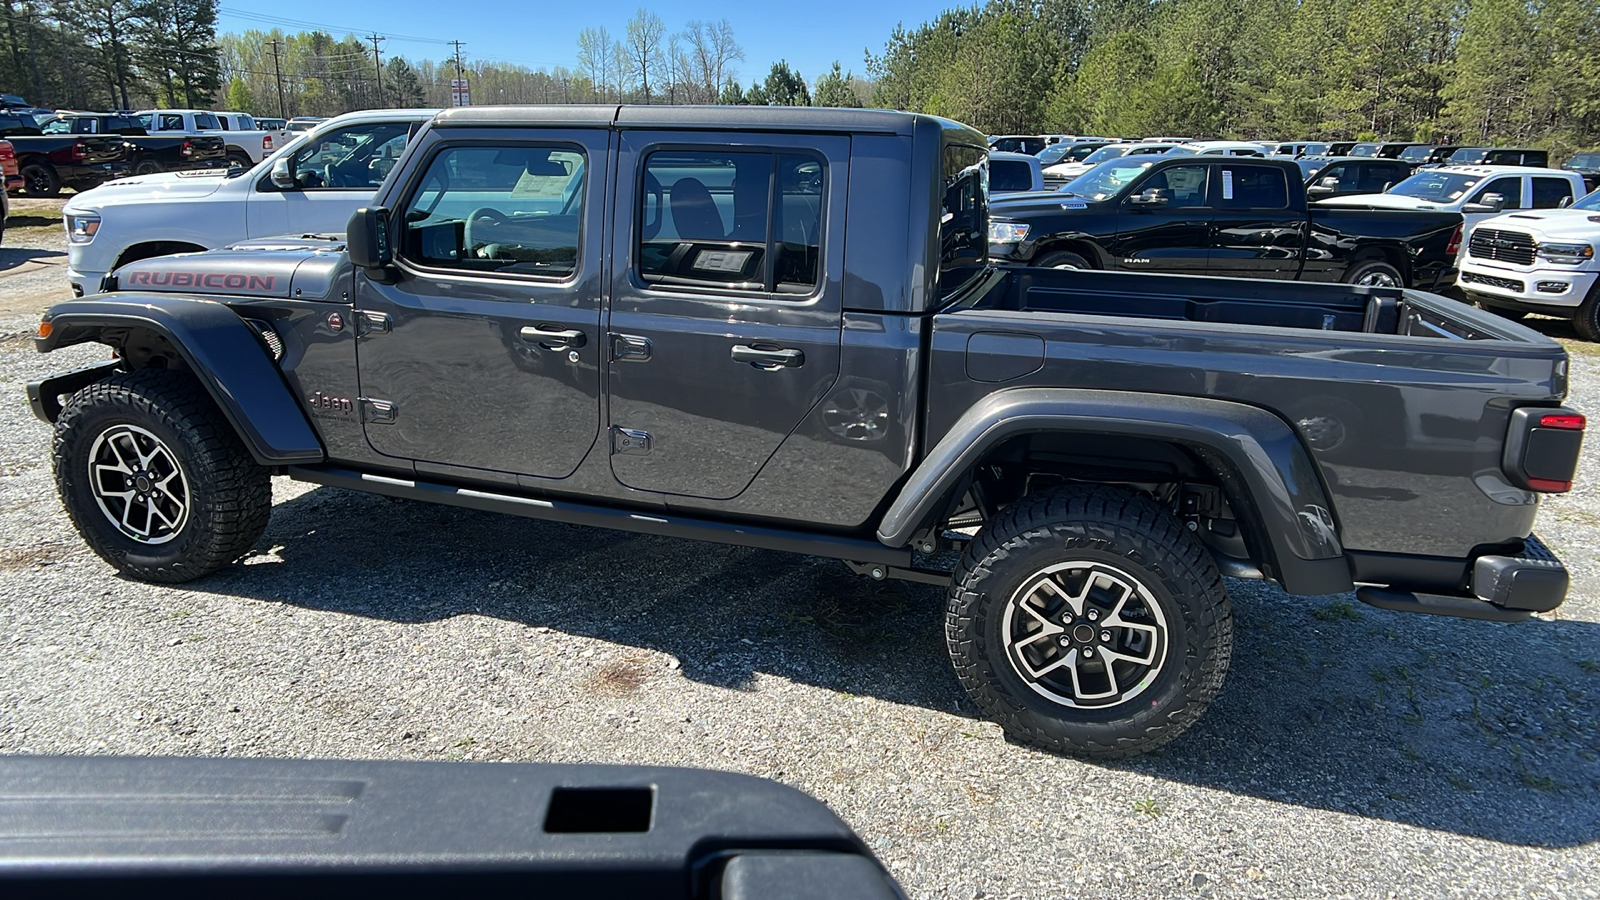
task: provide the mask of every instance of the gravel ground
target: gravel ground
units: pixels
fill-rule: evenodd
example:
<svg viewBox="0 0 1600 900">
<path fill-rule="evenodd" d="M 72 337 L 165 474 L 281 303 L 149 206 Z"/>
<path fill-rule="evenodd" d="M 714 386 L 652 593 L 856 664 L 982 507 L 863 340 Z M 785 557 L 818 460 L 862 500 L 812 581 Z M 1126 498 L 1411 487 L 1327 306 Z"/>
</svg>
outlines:
<svg viewBox="0 0 1600 900">
<path fill-rule="evenodd" d="M 119 580 L 75 538 L 51 486 L 47 429 L 26 411 L 23 381 L 100 357 L 99 347 L 40 357 L 26 343 L 46 291 L 60 291 L 59 270 L 38 275 L 61 243 L 43 228 L 0 251 L 0 753 L 153 754 L 643 763 L 720 767 L 777 779 L 819 796 L 861 833 L 914 898 L 1600 896 L 1600 441 L 1589 441 L 1578 491 L 1546 503 L 1539 529 L 1573 569 L 1576 587 L 1557 616 L 1510 626 L 1383 613 L 1343 597 L 1293 598 L 1257 583 L 1229 582 L 1237 610 L 1236 657 L 1223 695 L 1196 728 L 1158 754 L 1116 765 L 1080 762 L 1015 747 L 971 713 L 945 661 L 936 588 L 864 582 L 833 561 L 547 524 L 278 481 L 274 519 L 257 552 L 242 564 L 185 589 Z M 1574 407 L 1599 415 L 1600 354 L 1572 343 Z"/>
</svg>

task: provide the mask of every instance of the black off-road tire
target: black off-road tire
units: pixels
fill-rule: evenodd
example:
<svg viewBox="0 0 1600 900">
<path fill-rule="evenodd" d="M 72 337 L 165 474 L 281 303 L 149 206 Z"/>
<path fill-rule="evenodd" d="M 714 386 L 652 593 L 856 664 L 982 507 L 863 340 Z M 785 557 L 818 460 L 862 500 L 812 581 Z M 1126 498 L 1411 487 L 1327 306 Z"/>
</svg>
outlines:
<svg viewBox="0 0 1600 900">
<path fill-rule="evenodd" d="M 957 676 L 975 704 L 1015 741 L 1049 751 L 1096 758 L 1120 758 L 1144 753 L 1169 742 L 1198 720 L 1223 684 L 1232 648 L 1232 607 L 1209 551 L 1173 516 L 1148 498 L 1115 488 L 1074 486 L 1045 492 L 1019 500 L 984 527 L 963 554 L 951 584 L 946 617 L 947 644 Z M 1024 678 L 1009 651 L 1005 632 L 1006 608 L 1047 569 L 1071 561 L 1107 566 L 1133 578 L 1159 606 L 1166 632 L 1161 667 L 1143 690 L 1111 706 L 1076 708 L 1042 695 Z"/>
<path fill-rule="evenodd" d="M 1356 285 L 1405 287 L 1406 283 L 1403 275 L 1395 266 L 1381 259 L 1374 259 L 1357 260 L 1346 274 L 1345 283 Z M 1385 280 L 1392 283 L 1387 285 L 1383 284 Z"/>
<path fill-rule="evenodd" d="M 1043 255 L 1030 264 L 1034 267 L 1082 269 L 1086 270 L 1095 268 L 1083 257 L 1079 254 L 1068 251 L 1055 251 Z"/>
<path fill-rule="evenodd" d="M 125 576 L 148 582 L 181 583 L 215 572 L 250 551 L 263 532 L 271 514 L 270 472 L 254 460 L 207 393 L 188 373 L 147 369 L 116 374 L 80 390 L 67 400 L 56 423 L 53 450 L 54 473 L 63 504 L 75 527 L 94 551 Z M 96 494 L 91 475 L 91 455 L 100 436 L 126 432 L 125 425 L 141 430 L 165 447 L 183 475 L 179 484 L 187 501 L 187 513 L 163 543 L 149 543 L 124 532 L 103 507 Z"/>
<path fill-rule="evenodd" d="M 1574 327 L 1580 337 L 1589 342 L 1600 342 L 1600 282 L 1590 289 L 1588 295 L 1575 312 L 1573 321 Z"/>
</svg>

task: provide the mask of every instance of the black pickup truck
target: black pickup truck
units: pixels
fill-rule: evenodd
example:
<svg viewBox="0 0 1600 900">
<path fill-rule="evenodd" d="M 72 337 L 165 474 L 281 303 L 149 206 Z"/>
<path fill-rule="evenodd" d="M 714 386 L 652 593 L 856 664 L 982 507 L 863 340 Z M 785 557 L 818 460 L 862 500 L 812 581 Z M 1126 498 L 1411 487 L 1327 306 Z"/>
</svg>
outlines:
<svg viewBox="0 0 1600 900">
<path fill-rule="evenodd" d="M 123 141 L 127 165 L 134 175 L 145 175 L 168 171 L 186 171 L 229 167 L 225 139 L 219 135 L 193 135 L 179 136 L 149 135 L 138 119 L 131 115 L 74 113 L 59 116 L 46 123 L 42 130 L 45 135 L 59 134 L 120 136 Z"/>
<path fill-rule="evenodd" d="M 529 106 L 452 108 L 423 128 L 345 237 L 275 239 L 127 264 L 110 276 L 110 291 L 51 306 L 39 326 L 39 351 L 98 341 L 116 351 L 106 363 L 28 385 L 34 412 L 54 425 L 55 478 L 69 517 L 95 552 L 130 578 L 179 583 L 220 569 L 253 550 L 271 514 L 270 476 L 524 516 L 839 558 L 861 575 L 946 585 L 948 652 L 973 701 L 1020 742 L 1082 754 L 1118 757 L 1157 747 L 1195 721 L 1222 685 L 1233 638 L 1225 575 L 1270 580 L 1301 596 L 1346 592 L 1384 608 L 1514 622 L 1563 602 L 1568 573 L 1531 533 L 1539 494 L 1570 489 L 1585 421 L 1564 407 L 1568 359 L 1558 344 L 1513 322 L 1431 294 L 1391 288 L 1001 267 L 988 260 L 985 136 L 953 122 L 900 112 L 817 109 Z"/>
<path fill-rule="evenodd" d="M 1134 157 L 1110 161 L 1078 177 L 1060 191 L 1010 195 L 992 204 L 991 253 L 997 261 L 1053 268 L 1077 268 L 1345 283 L 1374 286 L 1446 289 L 1453 284 L 1463 221 L 1458 213 L 1309 208 L 1301 170 L 1294 161 L 1224 157 Z"/>
<path fill-rule="evenodd" d="M 12 143 L 16 154 L 25 192 L 30 196 L 56 197 L 64 185 L 83 191 L 129 172 L 126 147 L 120 137 L 62 134 L 44 134 L 31 116 L 0 114 L 0 137 Z"/>
</svg>

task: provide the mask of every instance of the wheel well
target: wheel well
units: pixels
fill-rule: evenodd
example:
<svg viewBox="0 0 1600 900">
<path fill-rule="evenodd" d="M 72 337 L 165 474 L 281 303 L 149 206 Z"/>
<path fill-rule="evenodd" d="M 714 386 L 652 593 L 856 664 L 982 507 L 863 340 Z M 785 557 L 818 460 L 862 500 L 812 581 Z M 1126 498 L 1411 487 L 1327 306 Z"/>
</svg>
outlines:
<svg viewBox="0 0 1600 900">
<path fill-rule="evenodd" d="M 111 346 L 127 368 L 132 371 L 150 368 L 188 371 L 187 363 L 173 344 L 164 334 L 149 328 L 131 326 L 127 327 L 106 327 L 99 330 L 92 339 L 97 342 Z"/>
<path fill-rule="evenodd" d="M 961 480 L 944 528 L 962 528 L 986 522 L 1008 506 L 1032 494 L 1063 484 L 1090 484 L 1116 487 L 1148 497 L 1180 518 L 1217 555 L 1252 564 L 1272 574 L 1272 547 L 1240 474 L 1225 457 L 1201 447 L 1155 438 L 1098 434 L 1038 433 L 1014 437 L 989 450 Z"/>
<path fill-rule="evenodd" d="M 1049 242 L 1041 246 L 1034 255 L 1034 259 L 1038 259 L 1050 253 L 1063 251 L 1075 253 L 1087 261 L 1092 267 L 1099 268 L 1101 260 L 1096 248 L 1086 241 L 1069 239 L 1062 239 Z"/>
<path fill-rule="evenodd" d="M 1411 274 L 1409 264 L 1405 254 L 1398 248 L 1386 246 L 1372 246 L 1358 251 L 1351 261 L 1350 266 L 1352 270 L 1363 263 L 1370 261 L 1379 261 L 1387 263 L 1395 268 L 1401 275 L 1407 285 L 1411 283 Z"/>
<path fill-rule="evenodd" d="M 129 263 L 175 253 L 202 252 L 208 249 L 191 243 L 176 241 L 153 241 L 130 246 L 121 253 L 113 266 L 113 270 Z"/>
</svg>

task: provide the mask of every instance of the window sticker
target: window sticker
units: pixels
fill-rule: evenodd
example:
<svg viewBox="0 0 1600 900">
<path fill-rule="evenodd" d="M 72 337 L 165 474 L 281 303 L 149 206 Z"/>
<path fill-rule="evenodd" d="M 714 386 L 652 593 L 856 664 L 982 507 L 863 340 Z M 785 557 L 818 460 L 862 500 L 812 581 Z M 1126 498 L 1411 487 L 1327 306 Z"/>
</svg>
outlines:
<svg viewBox="0 0 1600 900">
<path fill-rule="evenodd" d="M 1233 171 L 1224 169 L 1222 172 L 1222 182 L 1223 198 L 1227 200 L 1234 200 L 1234 190 Z"/>
<path fill-rule="evenodd" d="M 742 271 L 752 255 L 752 251 L 699 251 L 691 268 L 699 270 L 715 272 L 738 273 Z"/>
</svg>

